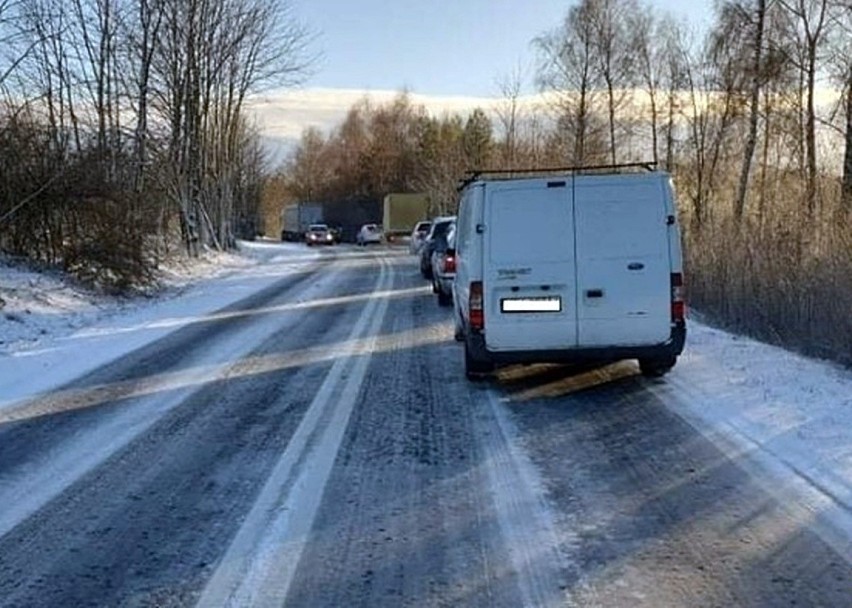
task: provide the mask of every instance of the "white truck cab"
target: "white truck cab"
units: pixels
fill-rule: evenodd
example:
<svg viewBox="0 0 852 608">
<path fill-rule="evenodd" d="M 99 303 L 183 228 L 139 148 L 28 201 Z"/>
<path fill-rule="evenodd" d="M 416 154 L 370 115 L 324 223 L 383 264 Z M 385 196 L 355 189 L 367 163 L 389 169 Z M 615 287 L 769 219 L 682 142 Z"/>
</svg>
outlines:
<svg viewBox="0 0 852 608">
<path fill-rule="evenodd" d="M 575 169 L 523 178 L 508 178 L 499 173 L 473 175 L 462 187 L 456 231 L 456 273 L 453 286 L 456 338 L 465 343 L 465 372 L 471 380 L 487 374 L 498 364 L 562 361 L 637 359 L 645 375 L 660 375 L 672 368 L 683 348 L 686 333 L 681 248 L 673 190 L 669 174 L 644 165 L 620 165 L 610 167 Z"/>
</svg>

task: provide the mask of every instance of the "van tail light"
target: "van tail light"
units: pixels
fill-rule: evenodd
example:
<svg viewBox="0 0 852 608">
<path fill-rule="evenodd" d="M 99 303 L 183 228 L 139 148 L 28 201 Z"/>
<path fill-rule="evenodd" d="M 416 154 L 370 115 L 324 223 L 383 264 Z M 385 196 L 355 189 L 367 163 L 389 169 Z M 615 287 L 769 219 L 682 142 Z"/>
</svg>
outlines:
<svg viewBox="0 0 852 608">
<path fill-rule="evenodd" d="M 478 331 L 482 331 L 484 327 L 483 294 L 483 287 L 481 281 L 475 281 L 470 284 L 469 307 L 469 321 L 471 329 Z"/>
<path fill-rule="evenodd" d="M 456 273 L 456 258 L 454 253 L 449 252 L 445 254 L 443 267 L 445 273 Z"/>
<path fill-rule="evenodd" d="M 684 296 L 684 282 L 682 273 L 671 273 L 671 314 L 673 322 L 684 322 L 686 314 L 686 304 Z"/>
</svg>

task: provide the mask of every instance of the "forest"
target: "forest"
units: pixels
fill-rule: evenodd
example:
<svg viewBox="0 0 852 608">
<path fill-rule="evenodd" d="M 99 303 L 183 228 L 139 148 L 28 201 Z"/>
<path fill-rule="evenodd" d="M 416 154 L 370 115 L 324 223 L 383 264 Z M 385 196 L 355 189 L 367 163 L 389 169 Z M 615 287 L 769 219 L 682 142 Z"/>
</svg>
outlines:
<svg viewBox="0 0 852 608">
<path fill-rule="evenodd" d="M 531 41 L 537 60 L 531 75 L 515 68 L 498 79 L 499 99 L 466 115 L 433 116 L 402 91 L 392 103 L 376 105 L 366 98 L 352 107 L 344 120 L 331 134 L 307 128 L 288 162 L 267 184 L 268 200 L 335 200 L 350 197 L 379 197 L 392 190 L 429 192 L 437 214 L 455 211 L 456 185 L 467 170 L 594 165 L 651 161 L 674 176 L 686 249 L 689 298 L 695 312 L 716 323 L 813 354 L 852 363 L 852 62 L 852 4 L 844 0 L 727 0 L 716 3 L 715 21 L 701 36 L 669 15 L 637 0 L 585 0 L 571 4 L 563 21 Z M 532 100 L 521 93 L 526 78 L 533 79 L 540 93 Z"/>
<path fill-rule="evenodd" d="M 158 260 L 176 247 L 196 256 L 201 247 L 231 248 L 237 237 L 254 237 L 265 164 L 259 134 L 245 109 L 248 97 L 258 90 L 301 83 L 311 62 L 311 32 L 297 21 L 287 0 L 0 0 L 0 252 L 63 268 L 82 280 L 109 290 L 124 291 L 149 280 Z"/>
</svg>

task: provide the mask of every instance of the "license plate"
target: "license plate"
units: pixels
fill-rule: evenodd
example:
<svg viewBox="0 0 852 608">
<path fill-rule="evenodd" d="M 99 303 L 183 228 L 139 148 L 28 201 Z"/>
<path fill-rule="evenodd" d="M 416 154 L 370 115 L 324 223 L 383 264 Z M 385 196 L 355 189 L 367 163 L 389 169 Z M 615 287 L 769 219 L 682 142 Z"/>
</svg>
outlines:
<svg viewBox="0 0 852 608">
<path fill-rule="evenodd" d="M 528 298 L 511 298 L 501 299 L 501 312 L 506 313 L 556 313 L 561 312 L 561 297 L 530 297 Z"/>
</svg>

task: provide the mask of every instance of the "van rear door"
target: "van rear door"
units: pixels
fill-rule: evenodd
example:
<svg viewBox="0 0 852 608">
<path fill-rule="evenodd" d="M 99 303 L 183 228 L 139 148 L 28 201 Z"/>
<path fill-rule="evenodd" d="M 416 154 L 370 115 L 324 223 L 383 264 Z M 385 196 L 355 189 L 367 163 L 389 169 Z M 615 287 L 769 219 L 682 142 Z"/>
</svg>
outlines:
<svg viewBox="0 0 852 608">
<path fill-rule="evenodd" d="M 666 197 L 663 179 L 658 175 L 645 175 L 576 176 L 575 181 L 575 198 L 578 304 L 578 347 L 658 344 L 670 337 L 671 307 L 671 267 L 669 255 Z"/>
<path fill-rule="evenodd" d="M 535 179 L 502 183 L 494 182 L 487 185 L 484 215 L 486 243 L 483 283 L 486 343 L 489 350 L 540 350 L 573 348 L 577 343 L 576 300 L 573 205 L 570 178 L 561 178 L 552 180 Z"/>
</svg>

